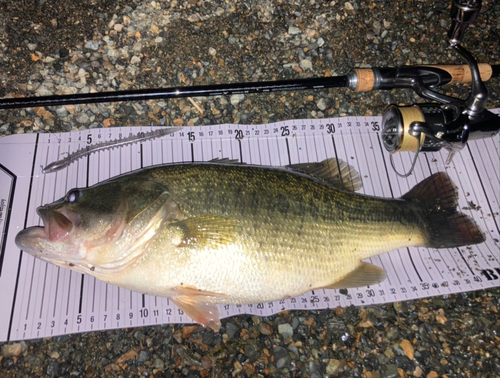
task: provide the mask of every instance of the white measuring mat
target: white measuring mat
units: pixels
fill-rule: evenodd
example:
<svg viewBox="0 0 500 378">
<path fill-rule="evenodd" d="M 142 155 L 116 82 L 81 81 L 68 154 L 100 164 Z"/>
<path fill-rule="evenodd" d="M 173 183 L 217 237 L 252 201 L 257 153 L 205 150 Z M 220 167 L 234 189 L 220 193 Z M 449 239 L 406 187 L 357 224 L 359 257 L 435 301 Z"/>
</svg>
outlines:
<svg viewBox="0 0 500 378">
<path fill-rule="evenodd" d="M 500 218 L 499 137 L 470 142 L 453 160 L 449 166 L 444 165 L 448 152 L 421 153 L 414 172 L 408 179 L 399 178 L 392 169 L 380 136 L 381 117 L 347 117 L 319 120 L 296 120 L 264 125 L 221 125 L 185 128 L 170 135 L 145 142 L 97 152 L 72 163 L 69 167 L 54 173 L 42 174 L 42 167 L 90 144 L 149 131 L 154 127 L 130 127 L 84 130 L 72 133 L 15 135 L 0 139 L 0 231 L 0 341 L 28 339 L 87 331 L 168 323 L 191 323 L 190 319 L 166 298 L 145 295 L 109 285 L 94 278 L 47 263 L 19 250 L 14 243 L 16 234 L 26 227 L 42 224 L 35 208 L 63 197 L 73 187 L 86 187 L 115 176 L 144 167 L 166 163 L 206 161 L 216 158 L 236 159 L 249 164 L 275 166 L 317 161 L 336 156 L 358 169 L 363 181 L 361 193 L 383 197 L 399 197 L 425 178 L 438 171 L 446 171 L 459 188 L 459 210 L 474 218 L 486 237 L 485 243 L 468 247 L 434 250 L 423 248 L 405 248 L 371 258 L 369 262 L 387 269 L 388 278 L 381 284 L 344 291 L 321 289 L 287 300 L 249 305 L 218 305 L 222 317 L 243 314 L 270 315 L 286 309 L 323 309 L 341 306 L 375 304 L 482 289 L 500 285 Z M 401 153 L 393 156 L 397 168 L 401 173 L 410 167 L 414 153 Z"/>
</svg>

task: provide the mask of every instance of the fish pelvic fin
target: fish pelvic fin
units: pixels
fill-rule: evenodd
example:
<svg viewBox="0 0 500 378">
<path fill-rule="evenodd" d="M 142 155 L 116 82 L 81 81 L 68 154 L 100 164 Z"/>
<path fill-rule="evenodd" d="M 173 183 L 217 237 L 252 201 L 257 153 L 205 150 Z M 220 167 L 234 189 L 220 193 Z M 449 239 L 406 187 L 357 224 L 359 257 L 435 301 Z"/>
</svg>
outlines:
<svg viewBox="0 0 500 378">
<path fill-rule="evenodd" d="M 327 183 L 337 188 L 353 192 L 362 188 L 362 182 L 359 173 L 351 166 L 342 160 L 334 158 L 329 158 L 319 162 L 295 164 L 286 166 L 286 168 L 311 176 Z"/>
<path fill-rule="evenodd" d="M 352 288 L 373 285 L 377 284 L 385 280 L 386 276 L 386 272 L 384 269 L 369 263 L 361 262 L 359 266 L 354 270 L 347 274 L 345 277 L 338 281 L 321 288 L 324 289 L 335 289 Z"/>
<path fill-rule="evenodd" d="M 485 237 L 473 219 L 466 215 L 457 211 L 457 202 L 458 194 L 457 189 L 450 177 L 444 172 L 438 172 L 422 181 L 405 194 L 402 199 L 412 202 L 417 206 L 422 217 L 425 221 L 426 226 L 427 242 L 425 246 L 432 248 L 450 248 L 481 243 L 485 241 Z"/>
<path fill-rule="evenodd" d="M 217 333 L 220 329 L 221 325 L 220 318 L 220 313 L 216 304 L 208 301 L 208 297 L 218 299 L 228 298 L 227 295 L 198 290 L 199 289 L 188 287 L 178 287 L 173 290 L 179 294 L 170 298 L 174 303 L 178 307 L 193 320 L 202 326 L 211 328 Z"/>
</svg>

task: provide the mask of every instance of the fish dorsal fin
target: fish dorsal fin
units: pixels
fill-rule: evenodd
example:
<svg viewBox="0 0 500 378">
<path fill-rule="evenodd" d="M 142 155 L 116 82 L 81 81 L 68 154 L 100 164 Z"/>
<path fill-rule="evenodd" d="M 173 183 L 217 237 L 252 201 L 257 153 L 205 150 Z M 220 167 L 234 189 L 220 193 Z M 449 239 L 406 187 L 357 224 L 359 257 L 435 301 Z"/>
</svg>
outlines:
<svg viewBox="0 0 500 378">
<path fill-rule="evenodd" d="M 233 242 L 237 237 L 241 228 L 239 222 L 231 218 L 214 216 L 212 217 L 197 217 L 187 219 L 171 224 L 170 227 L 179 229 L 178 240 L 176 240 L 178 247 L 194 247 L 199 248 L 209 246 L 215 248 Z"/>
<path fill-rule="evenodd" d="M 207 300 L 210 299 L 221 300 L 228 297 L 227 295 L 198 290 L 199 289 L 188 287 L 176 287 L 174 290 L 179 294 L 174 296 L 171 299 L 177 306 L 196 322 L 217 332 L 219 331 L 221 325 L 220 320 L 220 314 L 216 304 Z"/>
<path fill-rule="evenodd" d="M 209 163 L 226 164 L 246 164 L 241 162 L 237 159 L 221 158 L 215 158 L 210 160 L 209 159 Z"/>
<path fill-rule="evenodd" d="M 349 191 L 356 191 L 362 188 L 362 183 L 359 173 L 351 166 L 342 160 L 334 158 L 329 158 L 320 162 L 306 163 L 288 165 L 286 168 L 302 173 L 321 180 L 340 189 L 343 189 Z"/>
<path fill-rule="evenodd" d="M 323 287 L 325 289 L 335 289 L 352 288 L 373 285 L 377 284 L 385 280 L 386 276 L 386 271 L 382 268 L 376 266 L 372 264 L 364 262 L 360 262 L 362 263 L 353 271 L 349 273 L 342 279 L 330 285 Z"/>
</svg>

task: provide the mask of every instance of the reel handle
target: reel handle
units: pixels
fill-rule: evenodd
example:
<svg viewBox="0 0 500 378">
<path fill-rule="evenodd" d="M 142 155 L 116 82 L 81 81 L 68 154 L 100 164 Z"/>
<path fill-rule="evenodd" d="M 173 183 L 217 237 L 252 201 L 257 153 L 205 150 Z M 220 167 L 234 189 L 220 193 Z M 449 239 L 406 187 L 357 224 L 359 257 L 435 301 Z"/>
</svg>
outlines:
<svg viewBox="0 0 500 378">
<path fill-rule="evenodd" d="M 348 88 L 356 92 L 364 92 L 373 90 L 384 89 L 389 90 L 397 88 L 408 88 L 413 89 L 414 85 L 414 81 L 418 78 L 427 87 L 433 87 L 441 85 L 459 83 L 467 83 L 472 82 L 472 75 L 470 67 L 466 64 L 462 65 L 433 65 L 415 66 L 396 68 L 365 68 L 355 69 L 348 74 Z M 485 63 L 478 64 L 481 80 L 486 81 L 493 77 L 497 67 L 493 67 L 489 64 Z"/>
<path fill-rule="evenodd" d="M 453 0 L 450 14 L 452 22 L 448 35 L 449 41 L 451 46 L 457 45 L 461 44 L 466 30 L 470 24 L 474 24 L 477 20 L 481 7 L 482 0 Z"/>
</svg>

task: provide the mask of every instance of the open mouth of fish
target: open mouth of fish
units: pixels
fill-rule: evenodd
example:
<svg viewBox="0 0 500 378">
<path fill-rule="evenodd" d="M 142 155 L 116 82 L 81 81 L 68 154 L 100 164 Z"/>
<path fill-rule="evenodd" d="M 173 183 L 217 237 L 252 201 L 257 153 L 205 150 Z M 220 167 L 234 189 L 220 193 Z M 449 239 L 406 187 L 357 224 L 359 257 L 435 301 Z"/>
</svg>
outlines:
<svg viewBox="0 0 500 378">
<path fill-rule="evenodd" d="M 54 210 L 50 207 L 42 206 L 37 208 L 37 213 L 41 218 L 44 225 L 31 227 L 21 231 L 16 237 L 15 241 L 18 246 L 25 251 L 37 255 L 43 252 L 34 247 L 41 241 L 61 242 L 67 239 L 72 234 L 73 230 L 81 224 L 81 219 L 79 215 L 66 209 Z"/>
<path fill-rule="evenodd" d="M 66 209 L 61 209 L 56 211 L 49 207 L 42 206 L 37 209 L 37 214 L 41 217 L 44 224 L 43 230 L 46 238 L 52 242 L 63 241 L 68 237 L 69 237 L 74 228 L 78 227 L 81 223 L 81 219 L 79 215 Z"/>
</svg>

